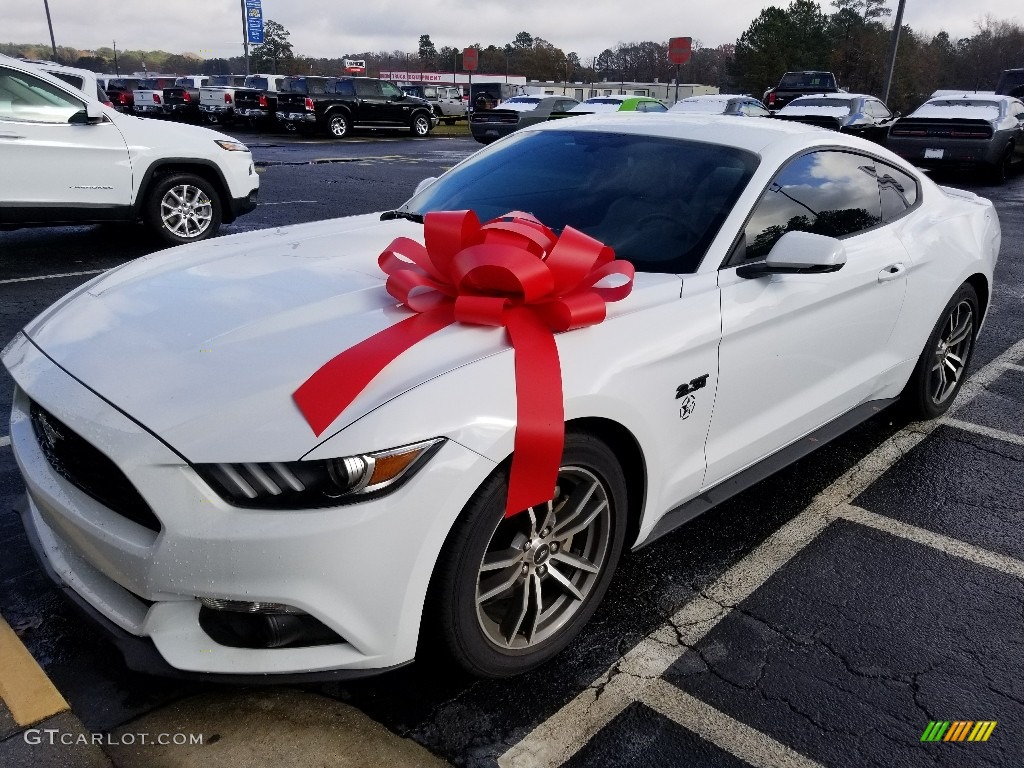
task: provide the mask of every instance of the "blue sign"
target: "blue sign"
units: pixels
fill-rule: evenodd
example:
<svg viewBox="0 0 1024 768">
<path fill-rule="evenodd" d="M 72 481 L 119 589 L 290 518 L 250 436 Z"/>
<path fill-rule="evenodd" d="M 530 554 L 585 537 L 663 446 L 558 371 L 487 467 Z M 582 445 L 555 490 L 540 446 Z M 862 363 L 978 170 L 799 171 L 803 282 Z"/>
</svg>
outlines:
<svg viewBox="0 0 1024 768">
<path fill-rule="evenodd" d="M 249 43 L 254 44 L 262 44 L 264 41 L 264 33 L 261 4 L 261 0 L 245 0 L 245 17 L 247 37 Z"/>
</svg>

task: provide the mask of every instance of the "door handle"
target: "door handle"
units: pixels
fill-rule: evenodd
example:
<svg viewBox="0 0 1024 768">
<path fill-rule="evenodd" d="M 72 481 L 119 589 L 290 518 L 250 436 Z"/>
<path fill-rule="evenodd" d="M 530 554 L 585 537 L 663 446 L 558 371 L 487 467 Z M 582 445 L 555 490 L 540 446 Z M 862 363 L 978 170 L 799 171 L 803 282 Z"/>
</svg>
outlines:
<svg viewBox="0 0 1024 768">
<path fill-rule="evenodd" d="M 878 277 L 878 282 L 882 283 L 894 280 L 903 276 L 907 270 L 906 265 L 900 262 L 888 266 L 879 272 Z"/>
</svg>

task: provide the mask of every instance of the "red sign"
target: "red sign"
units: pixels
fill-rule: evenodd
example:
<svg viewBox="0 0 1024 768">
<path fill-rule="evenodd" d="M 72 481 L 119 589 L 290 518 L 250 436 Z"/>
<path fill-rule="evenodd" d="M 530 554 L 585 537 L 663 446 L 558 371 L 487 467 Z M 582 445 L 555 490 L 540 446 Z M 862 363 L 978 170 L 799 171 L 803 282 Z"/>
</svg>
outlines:
<svg viewBox="0 0 1024 768">
<path fill-rule="evenodd" d="M 688 37 L 676 37 L 669 40 L 668 56 L 669 62 L 679 65 L 687 63 L 691 56 L 691 46 L 692 38 Z"/>
<path fill-rule="evenodd" d="M 477 70 L 478 64 L 478 50 L 470 47 L 463 50 L 463 69 L 466 71 L 473 71 Z"/>
</svg>

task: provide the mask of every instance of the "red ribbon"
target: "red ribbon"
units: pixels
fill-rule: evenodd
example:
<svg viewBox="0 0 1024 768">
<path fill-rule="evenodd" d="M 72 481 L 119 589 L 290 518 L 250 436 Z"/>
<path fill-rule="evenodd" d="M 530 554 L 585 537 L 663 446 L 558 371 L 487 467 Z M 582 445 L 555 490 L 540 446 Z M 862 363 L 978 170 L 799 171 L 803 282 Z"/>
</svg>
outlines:
<svg viewBox="0 0 1024 768">
<path fill-rule="evenodd" d="M 320 436 L 387 365 L 423 339 L 456 322 L 505 328 L 515 353 L 517 420 L 506 510 L 506 517 L 553 498 L 564 442 L 564 414 L 560 363 L 553 333 L 598 324 L 606 317 L 606 302 L 621 300 L 631 292 L 635 268 L 628 262 L 615 259 L 613 249 L 568 226 L 559 237 L 528 213 L 512 212 L 481 226 L 473 211 L 433 212 L 425 215 L 425 246 L 405 237 L 396 238 L 377 259 L 387 276 L 386 291 L 416 313 L 334 357 L 302 384 L 292 396 L 316 435 Z M 599 282 L 616 274 L 626 281 L 614 287 L 596 287 Z"/>
</svg>

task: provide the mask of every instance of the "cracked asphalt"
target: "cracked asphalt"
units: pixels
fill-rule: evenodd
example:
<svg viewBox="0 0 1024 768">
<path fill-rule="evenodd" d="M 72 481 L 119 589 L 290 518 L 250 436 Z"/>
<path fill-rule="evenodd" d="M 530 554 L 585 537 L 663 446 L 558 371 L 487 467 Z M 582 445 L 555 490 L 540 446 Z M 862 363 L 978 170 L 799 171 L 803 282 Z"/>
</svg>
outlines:
<svg viewBox="0 0 1024 768">
<path fill-rule="evenodd" d="M 891 412 L 882 413 L 798 463 L 623 561 L 602 607 L 576 643 L 544 668 L 508 681 L 476 681 L 449 670 L 418 664 L 364 682 L 302 686 L 303 690 L 351 705 L 455 765 L 778 766 L 1018 766 L 1024 753 L 1024 330 L 1024 176 L 1001 188 L 985 187 L 969 176 L 940 180 L 993 198 L 1001 217 L 1003 243 L 991 309 L 958 410 L 941 424 L 908 425 Z M 0 448 L 0 609 L 89 730 L 111 730 L 201 691 L 243 696 L 240 689 L 166 681 L 126 671 L 116 651 L 57 596 L 37 568 L 11 506 L 22 491 L 10 449 Z M 262 173 L 261 207 L 225 230 L 241 231 L 391 208 L 404 201 L 423 177 L 438 174 L 479 148 L 468 138 L 396 139 L 333 143 L 247 135 Z M 139 227 L 70 227 L 0 233 L 0 280 L 106 269 L 159 248 Z M 92 275 L 0 283 L 0 341 L 6 342 L 27 320 Z M 986 743 L 920 743 L 930 720 L 995 720 L 999 723 Z M 0 411 L 10 410 L 11 381 L 0 372 Z"/>
</svg>

